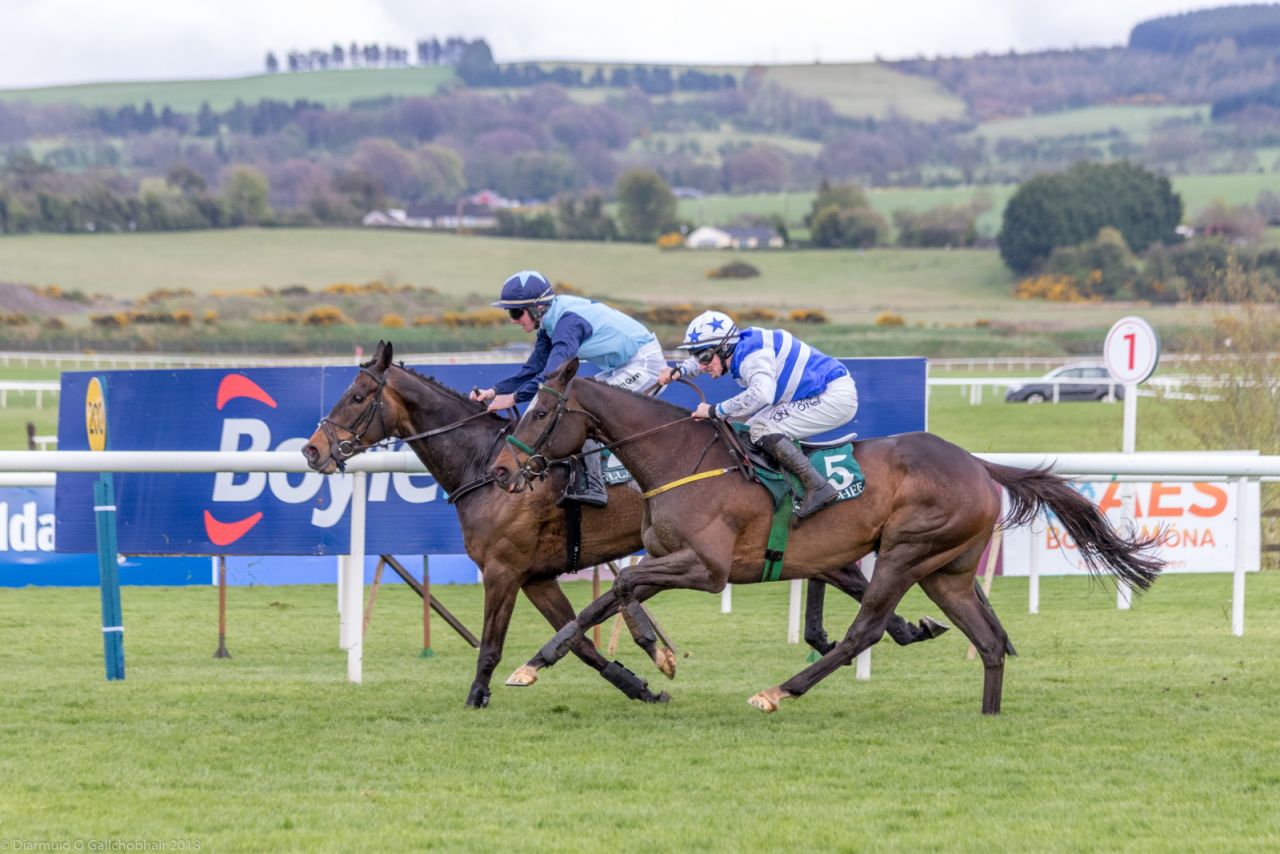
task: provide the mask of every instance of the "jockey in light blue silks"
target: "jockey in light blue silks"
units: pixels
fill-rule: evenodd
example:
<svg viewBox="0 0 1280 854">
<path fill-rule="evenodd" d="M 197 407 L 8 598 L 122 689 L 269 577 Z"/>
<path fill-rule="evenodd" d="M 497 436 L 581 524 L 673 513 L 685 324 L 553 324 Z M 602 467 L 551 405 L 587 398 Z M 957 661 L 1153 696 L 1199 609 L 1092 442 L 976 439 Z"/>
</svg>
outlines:
<svg viewBox="0 0 1280 854">
<path fill-rule="evenodd" d="M 615 309 L 581 297 L 555 294 L 547 279 L 536 271 L 523 271 L 508 277 L 494 306 L 506 309 L 512 320 L 526 332 L 537 332 L 533 352 L 516 373 L 496 383 L 493 387 L 471 392 L 471 399 L 489 403 L 489 410 L 502 410 L 534 398 L 544 377 L 574 356 L 601 369 L 593 379 L 641 393 L 653 387 L 666 364 L 661 348 L 654 334 L 637 321 Z M 571 481 L 567 496 L 582 503 L 603 507 L 607 501 L 599 452 L 585 455 L 580 477 Z M 590 440 L 583 450 L 593 450 L 600 445 Z"/>
<path fill-rule="evenodd" d="M 712 407 L 703 402 L 694 412 L 694 417 L 744 420 L 749 426 L 749 439 L 785 469 L 800 478 L 806 493 L 796 516 L 800 519 L 815 513 L 835 498 L 837 491 L 811 466 L 806 455 L 789 440 L 806 438 L 846 424 L 854 417 L 858 404 L 856 386 L 844 365 L 784 331 L 751 327 L 740 331 L 729 316 L 719 311 L 705 311 L 690 323 L 680 348 L 690 351 L 690 357 L 674 368 L 664 369 L 658 381 L 666 385 L 679 374 L 690 377 L 705 371 L 717 378 L 728 372 L 746 390 Z"/>
</svg>

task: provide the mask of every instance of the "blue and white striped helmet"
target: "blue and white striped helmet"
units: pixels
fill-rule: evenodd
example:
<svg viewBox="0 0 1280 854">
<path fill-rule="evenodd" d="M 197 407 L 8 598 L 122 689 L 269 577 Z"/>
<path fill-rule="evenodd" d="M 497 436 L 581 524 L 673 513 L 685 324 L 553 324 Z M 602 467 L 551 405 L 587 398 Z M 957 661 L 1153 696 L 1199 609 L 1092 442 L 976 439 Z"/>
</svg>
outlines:
<svg viewBox="0 0 1280 854">
<path fill-rule="evenodd" d="M 491 304 L 497 307 L 506 309 L 519 308 L 528 308 L 535 305 L 549 303 L 555 295 L 549 281 L 538 271 L 526 270 L 517 273 L 508 278 L 503 285 L 500 299 Z"/>
<path fill-rule="evenodd" d="M 687 327 L 684 340 L 678 348 L 696 352 L 713 347 L 730 347 L 740 339 L 738 327 L 727 314 L 714 310 L 708 310 L 694 318 Z"/>
</svg>

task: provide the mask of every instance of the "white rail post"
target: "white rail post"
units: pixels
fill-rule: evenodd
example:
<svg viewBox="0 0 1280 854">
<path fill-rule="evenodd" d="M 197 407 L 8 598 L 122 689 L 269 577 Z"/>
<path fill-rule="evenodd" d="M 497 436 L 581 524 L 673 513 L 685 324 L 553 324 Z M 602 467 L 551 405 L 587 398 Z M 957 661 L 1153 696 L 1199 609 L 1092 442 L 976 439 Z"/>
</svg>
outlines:
<svg viewBox="0 0 1280 854">
<path fill-rule="evenodd" d="M 1124 383 L 1122 443 L 1122 453 L 1131 454 L 1136 453 L 1137 397 L 1137 383 Z M 1138 527 L 1136 523 L 1134 491 L 1132 484 L 1127 483 L 1122 486 L 1121 492 L 1123 524 L 1127 527 L 1126 535 L 1136 534 Z M 1132 589 L 1124 582 L 1117 579 L 1117 609 L 1122 610 L 1130 610 L 1132 606 Z"/>
<path fill-rule="evenodd" d="M 802 583 L 800 579 L 793 579 L 790 583 L 789 610 L 788 619 L 787 644 L 798 644 L 800 639 L 800 620 L 802 589 Z"/>
<path fill-rule="evenodd" d="M 871 677 L 871 649 L 869 648 L 855 656 L 855 679 L 859 681 L 868 681 Z M 861 559 L 860 564 L 861 570 L 868 580 L 873 576 L 877 554 L 873 552 Z"/>
<path fill-rule="evenodd" d="M 1246 512 L 1246 503 L 1248 499 L 1247 478 L 1236 478 L 1237 495 L 1236 500 L 1236 522 L 1235 543 L 1236 553 L 1233 572 L 1232 615 L 1232 633 L 1236 636 L 1243 636 L 1244 632 L 1245 569 L 1247 533 Z"/>
<path fill-rule="evenodd" d="M 348 654 L 347 678 L 350 683 L 358 684 L 362 682 L 362 653 L 363 641 L 361 604 L 363 600 L 363 582 L 365 555 L 365 543 L 367 476 L 366 472 L 357 472 L 353 474 L 354 480 L 351 501 L 351 525 L 349 553 L 340 570 L 340 584 L 342 588 L 343 607 L 340 620 L 342 645 Z"/>
<path fill-rule="evenodd" d="M 727 614 L 732 612 L 732 601 L 731 584 L 726 583 L 721 596 L 721 614 Z"/>
<path fill-rule="evenodd" d="M 1028 526 L 1030 547 L 1029 564 L 1029 614 L 1039 614 L 1040 596 L 1040 561 L 1036 530 L 1034 517 Z"/>
</svg>

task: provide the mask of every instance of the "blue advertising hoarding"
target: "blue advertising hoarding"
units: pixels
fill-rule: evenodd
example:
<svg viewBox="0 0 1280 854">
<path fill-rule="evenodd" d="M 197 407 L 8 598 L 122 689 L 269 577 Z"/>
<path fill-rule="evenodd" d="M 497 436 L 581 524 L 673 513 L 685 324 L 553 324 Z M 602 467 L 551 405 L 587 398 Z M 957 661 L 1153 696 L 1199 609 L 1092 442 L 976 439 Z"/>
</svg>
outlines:
<svg viewBox="0 0 1280 854">
<path fill-rule="evenodd" d="M 84 450 L 90 448 L 83 405 L 91 378 L 98 377 L 106 396 L 106 431 L 110 450 L 300 451 L 319 421 L 355 377 L 356 367 L 81 372 L 63 373 L 58 435 L 62 450 Z M 133 555 L 332 555 L 348 551 L 350 475 L 226 473 L 222 474 L 118 474 L 114 477 L 120 552 Z M 462 553 L 462 537 L 453 508 L 430 475 L 370 473 L 366 550 L 371 554 Z M 858 385 L 860 406 L 851 428 L 863 438 L 924 429 L 926 372 L 924 359 L 844 359 Z M 57 481 L 56 540 L 58 552 L 87 552 L 95 550 L 92 487 L 96 474 L 62 474 Z M 489 386 L 515 369 L 512 364 L 431 366 L 418 369 L 459 390 Z M 738 392 L 732 380 L 700 378 L 697 383 L 712 403 Z M 668 390 L 666 400 L 691 407 L 698 401 L 691 389 L 677 385 Z"/>
</svg>

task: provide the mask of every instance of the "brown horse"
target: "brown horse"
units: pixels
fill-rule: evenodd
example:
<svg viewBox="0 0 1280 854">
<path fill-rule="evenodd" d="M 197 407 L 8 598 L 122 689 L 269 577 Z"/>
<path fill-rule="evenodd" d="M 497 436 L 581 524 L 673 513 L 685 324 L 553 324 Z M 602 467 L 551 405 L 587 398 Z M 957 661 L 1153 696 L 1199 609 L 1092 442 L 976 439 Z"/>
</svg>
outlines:
<svg viewBox="0 0 1280 854">
<path fill-rule="evenodd" d="M 491 675 L 499 662 L 516 595 L 521 589 L 555 629 L 574 619 L 574 610 L 555 579 L 570 567 L 566 547 L 569 516 L 557 503 L 566 483 L 564 466 L 553 466 L 549 477 L 535 488 L 513 496 L 484 474 L 515 423 L 429 378 L 392 363 L 392 344 L 380 342 L 372 361 L 366 362 L 302 451 L 312 469 L 331 475 L 353 456 L 390 437 L 403 437 L 456 505 L 468 555 L 481 568 L 484 586 L 484 622 L 475 677 L 466 704 L 481 708 L 489 703 Z M 639 491 L 631 484 L 609 488 L 607 508 L 582 507 L 580 521 L 580 565 L 591 566 L 639 552 L 644 502 Z M 606 661 L 584 635 L 572 645 L 572 651 L 630 697 L 652 702 L 665 699 L 619 663 Z M 629 612 L 627 622 L 635 638 L 668 678 L 674 677 L 676 658 L 669 648 L 661 646 L 643 613 L 638 624 Z M 897 618 L 888 629 L 901 644 L 935 637 L 945 628 L 927 619 L 918 627 Z M 857 598 L 867 583 L 855 566 L 830 573 L 822 579 Z M 806 629 L 806 637 L 820 649 L 830 648 L 818 616 Z"/>
<path fill-rule="evenodd" d="M 1005 525 L 1026 524 L 1042 506 L 1052 510 L 1077 544 L 1089 568 L 1145 590 L 1157 577 L 1163 563 L 1146 552 L 1154 539 L 1128 538 L 1116 532 L 1098 509 L 1061 478 L 1043 470 L 1026 470 L 987 463 L 931 433 L 912 433 L 857 442 L 854 451 L 866 477 L 866 491 L 856 499 L 832 505 L 802 523 L 792 534 L 781 578 L 810 578 L 877 551 L 876 569 L 847 635 L 819 660 L 783 684 L 757 693 L 748 702 L 766 712 L 775 711 L 783 698 L 799 696 L 881 638 L 894 607 L 915 583 L 963 630 L 981 654 L 984 666 L 983 713 L 999 713 L 1005 653 L 1013 651 L 1002 625 L 974 582 L 979 559 L 993 532 L 1001 509 L 999 486 L 1008 491 L 1013 506 Z M 691 420 L 688 410 L 575 376 L 578 362 L 571 360 L 549 376 L 496 461 L 494 473 L 509 489 L 537 474 L 536 455 L 555 457 L 577 452 L 589 436 L 611 447 L 649 497 L 642 540 L 648 557 L 622 572 L 611 590 L 590 605 L 533 659 L 544 667 L 563 657 L 565 645 L 618 606 L 625 607 L 654 588 L 688 588 L 718 593 L 727 584 L 758 583 L 772 515 L 772 500 L 763 488 L 745 482 L 714 424 Z"/>
</svg>

